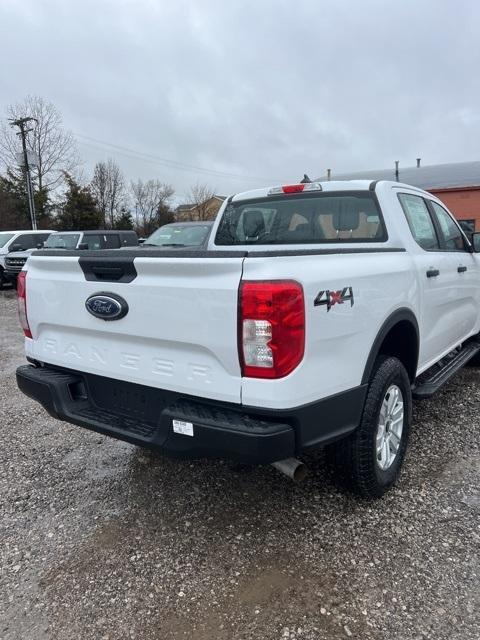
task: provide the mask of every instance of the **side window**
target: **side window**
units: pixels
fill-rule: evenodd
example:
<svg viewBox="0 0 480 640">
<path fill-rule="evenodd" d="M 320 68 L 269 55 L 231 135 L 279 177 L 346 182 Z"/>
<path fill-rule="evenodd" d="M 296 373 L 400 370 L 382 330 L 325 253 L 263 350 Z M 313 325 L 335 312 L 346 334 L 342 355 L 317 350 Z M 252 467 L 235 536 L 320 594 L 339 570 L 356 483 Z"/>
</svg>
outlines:
<svg viewBox="0 0 480 640">
<path fill-rule="evenodd" d="M 47 240 L 50 235 L 49 233 L 44 233 L 46 234 L 35 234 L 34 236 L 35 244 L 35 248 L 39 247 L 37 246 L 39 245 L 43 245 L 43 243 Z"/>
<path fill-rule="evenodd" d="M 22 246 L 24 250 L 30 249 L 35 247 L 35 236 L 31 234 L 23 234 L 18 236 L 16 240 L 12 243 L 15 245 L 18 244 Z"/>
<path fill-rule="evenodd" d="M 120 246 L 120 240 L 118 235 L 116 234 L 106 234 L 105 237 L 105 248 L 108 249 L 112 249 L 119 248 Z"/>
<path fill-rule="evenodd" d="M 467 249 L 463 234 L 461 232 L 458 226 L 445 209 L 433 201 L 429 201 L 432 207 L 441 229 L 445 244 L 446 251 L 467 251 Z"/>
<path fill-rule="evenodd" d="M 429 210 L 423 198 L 412 194 L 400 193 L 398 196 L 408 222 L 412 235 L 421 248 L 427 251 L 434 251 L 440 249 L 438 238 L 432 220 Z"/>
<path fill-rule="evenodd" d="M 89 250 L 96 250 L 104 248 L 103 236 L 97 235 L 85 235 L 82 242 L 87 244 Z"/>
</svg>

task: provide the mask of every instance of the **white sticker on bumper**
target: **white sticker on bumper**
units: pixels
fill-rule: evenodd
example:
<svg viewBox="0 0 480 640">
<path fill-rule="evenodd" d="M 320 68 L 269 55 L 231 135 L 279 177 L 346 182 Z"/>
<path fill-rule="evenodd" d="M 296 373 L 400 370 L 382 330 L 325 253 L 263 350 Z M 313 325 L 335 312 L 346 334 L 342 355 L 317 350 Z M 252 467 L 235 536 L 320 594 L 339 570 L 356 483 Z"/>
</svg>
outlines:
<svg viewBox="0 0 480 640">
<path fill-rule="evenodd" d="M 173 420 L 173 431 L 180 434 L 190 436 L 194 435 L 193 427 L 193 423 L 176 420 Z"/>
</svg>

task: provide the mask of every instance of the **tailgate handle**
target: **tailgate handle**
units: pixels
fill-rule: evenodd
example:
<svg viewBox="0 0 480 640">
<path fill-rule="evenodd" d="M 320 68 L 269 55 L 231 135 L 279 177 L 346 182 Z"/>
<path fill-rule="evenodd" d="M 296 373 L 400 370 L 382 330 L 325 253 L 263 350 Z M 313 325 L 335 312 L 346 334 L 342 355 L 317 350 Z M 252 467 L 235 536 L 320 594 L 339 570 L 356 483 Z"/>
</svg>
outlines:
<svg viewBox="0 0 480 640">
<path fill-rule="evenodd" d="M 137 274 L 134 264 L 134 258 L 118 258 L 106 257 L 102 259 L 97 258 L 95 259 L 84 257 L 79 258 L 79 264 L 87 281 L 110 282 L 118 282 L 127 283 L 131 282 L 136 278 Z"/>
<path fill-rule="evenodd" d="M 92 266 L 91 272 L 96 276 L 97 280 L 101 280 L 116 281 L 120 280 L 124 274 L 123 268 L 119 267 Z"/>
</svg>

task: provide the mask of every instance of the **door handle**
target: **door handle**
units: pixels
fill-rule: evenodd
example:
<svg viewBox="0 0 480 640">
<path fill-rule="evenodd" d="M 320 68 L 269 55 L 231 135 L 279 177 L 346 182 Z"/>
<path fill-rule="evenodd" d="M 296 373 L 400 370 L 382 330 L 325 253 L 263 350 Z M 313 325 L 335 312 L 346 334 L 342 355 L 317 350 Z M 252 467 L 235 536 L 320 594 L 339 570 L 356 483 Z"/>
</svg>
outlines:
<svg viewBox="0 0 480 640">
<path fill-rule="evenodd" d="M 440 272 L 438 269 L 428 269 L 426 273 L 427 278 L 429 278 L 439 276 Z"/>
<path fill-rule="evenodd" d="M 465 266 L 458 266 L 457 271 L 458 273 L 462 273 L 467 271 L 467 267 Z"/>
</svg>

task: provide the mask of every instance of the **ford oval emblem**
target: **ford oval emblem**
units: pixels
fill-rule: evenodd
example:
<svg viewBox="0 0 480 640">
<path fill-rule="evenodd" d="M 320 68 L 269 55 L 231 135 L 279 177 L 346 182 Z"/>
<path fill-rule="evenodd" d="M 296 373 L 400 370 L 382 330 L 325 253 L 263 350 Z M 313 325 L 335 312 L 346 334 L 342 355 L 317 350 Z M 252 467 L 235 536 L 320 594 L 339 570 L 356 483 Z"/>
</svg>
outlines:
<svg viewBox="0 0 480 640">
<path fill-rule="evenodd" d="M 100 292 L 92 295 L 86 300 L 85 305 L 88 312 L 95 317 L 107 321 L 119 320 L 127 314 L 129 309 L 127 302 L 121 297 L 116 294 L 104 292 Z"/>
</svg>

